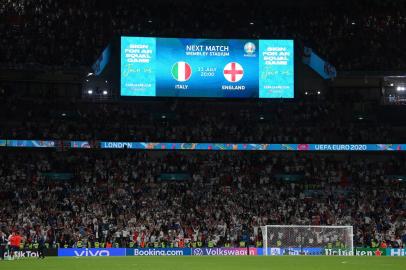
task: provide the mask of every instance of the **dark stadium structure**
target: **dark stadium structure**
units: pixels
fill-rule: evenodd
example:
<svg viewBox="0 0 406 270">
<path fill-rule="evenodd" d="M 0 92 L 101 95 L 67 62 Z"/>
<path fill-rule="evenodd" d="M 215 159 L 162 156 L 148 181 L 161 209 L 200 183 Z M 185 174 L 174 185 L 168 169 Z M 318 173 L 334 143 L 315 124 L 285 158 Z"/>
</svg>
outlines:
<svg viewBox="0 0 406 270">
<path fill-rule="evenodd" d="M 21 250 L 84 248 L 249 248 L 264 248 L 263 225 L 352 225 L 354 247 L 369 250 L 406 249 L 406 6 L 406 1 L 299 1 L 213 1 L 161 0 L 144 2 L 125 0 L 108 1 L 4 0 L 0 5 L 0 229 L 4 234 L 0 255 L 10 246 L 9 236 L 17 232 L 22 236 Z M 294 40 L 294 98 L 262 98 L 123 97 L 120 90 L 120 41 L 121 36 L 198 39 L 273 40 Z M 325 237 L 319 244 L 330 250 L 343 248 L 343 240 Z M 306 234 L 306 239 L 295 240 L 298 247 L 318 240 L 315 234 Z M 277 248 L 281 247 L 288 236 L 276 234 Z M 119 142 L 117 149 L 105 149 L 103 142 Z M 309 59 L 317 56 L 323 64 L 320 71 Z M 248 47 L 244 50 L 250 57 L 257 48 Z M 142 145 L 139 149 L 131 149 L 132 142 Z M 204 151 L 196 146 L 204 143 Z"/>
</svg>

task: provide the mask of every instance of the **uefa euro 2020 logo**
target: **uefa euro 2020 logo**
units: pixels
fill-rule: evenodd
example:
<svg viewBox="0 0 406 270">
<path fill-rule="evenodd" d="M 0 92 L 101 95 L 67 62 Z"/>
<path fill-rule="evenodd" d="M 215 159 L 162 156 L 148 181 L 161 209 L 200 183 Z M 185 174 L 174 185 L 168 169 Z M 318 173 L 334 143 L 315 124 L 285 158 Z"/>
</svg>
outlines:
<svg viewBox="0 0 406 270">
<path fill-rule="evenodd" d="M 251 42 L 247 42 L 244 46 L 244 50 L 247 55 L 253 55 L 255 53 L 256 49 L 256 48 L 255 44 Z"/>
</svg>

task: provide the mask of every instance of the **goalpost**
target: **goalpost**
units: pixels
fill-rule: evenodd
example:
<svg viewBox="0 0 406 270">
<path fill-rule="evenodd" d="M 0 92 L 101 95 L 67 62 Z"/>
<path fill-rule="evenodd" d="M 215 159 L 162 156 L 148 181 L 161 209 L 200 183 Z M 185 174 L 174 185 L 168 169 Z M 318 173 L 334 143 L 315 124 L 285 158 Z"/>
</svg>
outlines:
<svg viewBox="0 0 406 270">
<path fill-rule="evenodd" d="M 263 255 L 336 255 L 347 256 L 354 255 L 353 236 L 353 226 L 328 226 L 284 225 L 267 225 L 261 227 L 263 239 Z"/>
</svg>

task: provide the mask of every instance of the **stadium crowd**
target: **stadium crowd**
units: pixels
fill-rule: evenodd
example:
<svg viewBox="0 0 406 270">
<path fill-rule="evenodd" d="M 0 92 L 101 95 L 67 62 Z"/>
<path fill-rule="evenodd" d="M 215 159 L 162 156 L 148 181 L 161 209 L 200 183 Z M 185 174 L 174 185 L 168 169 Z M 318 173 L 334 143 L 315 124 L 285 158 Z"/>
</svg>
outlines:
<svg viewBox="0 0 406 270">
<path fill-rule="evenodd" d="M 151 246 L 241 246 L 262 244 L 261 225 L 277 224 L 354 225 L 354 242 L 356 246 L 376 246 L 406 247 L 406 197 L 405 183 L 391 176 L 405 174 L 406 160 L 404 155 L 370 155 L 368 160 L 361 154 L 273 154 L 232 152 L 224 153 L 203 152 L 199 153 L 136 152 L 120 151 L 79 152 L 17 151 L 2 151 L 0 158 L 0 227 L 6 234 L 17 230 L 25 237 L 27 245 L 36 241 L 38 235 L 46 235 L 46 244 L 64 247 L 79 246 Z M 330 239 L 322 239 L 323 243 L 334 245 Z"/>
<path fill-rule="evenodd" d="M 370 111 L 357 110 L 354 104 L 346 102 L 341 103 L 337 102 L 333 103 L 323 100 L 319 102 L 275 102 L 271 103 L 241 102 L 222 102 L 178 101 L 125 103 L 94 103 L 79 101 L 60 101 L 38 98 L 30 99 L 6 97 L 0 100 L 0 139 L 25 139 L 87 140 L 166 142 L 214 142 L 237 143 L 241 142 L 260 143 L 398 143 L 406 140 L 405 130 L 406 120 L 402 114 L 393 117 L 381 112 L 385 109 L 372 106 Z"/>
<path fill-rule="evenodd" d="M 404 1 L 379 1 L 369 0 L 344 2 L 340 1 L 309 1 L 291 4 L 287 1 L 217 1 L 155 1 L 139 3 L 131 0 L 105 1 L 101 2 L 94 0 L 85 1 L 27 0 L 4 0 L 0 6 L 0 31 L 2 35 L 0 42 L 0 63 L 13 64 L 26 64 L 73 67 L 79 65 L 90 66 L 113 37 L 119 35 L 240 38 L 272 38 L 276 39 L 293 38 L 300 44 L 312 47 L 325 59 L 341 70 L 400 70 L 405 68 L 406 56 L 402 48 L 406 38 L 406 5 Z M 168 12 L 175 9 L 176 13 Z"/>
</svg>

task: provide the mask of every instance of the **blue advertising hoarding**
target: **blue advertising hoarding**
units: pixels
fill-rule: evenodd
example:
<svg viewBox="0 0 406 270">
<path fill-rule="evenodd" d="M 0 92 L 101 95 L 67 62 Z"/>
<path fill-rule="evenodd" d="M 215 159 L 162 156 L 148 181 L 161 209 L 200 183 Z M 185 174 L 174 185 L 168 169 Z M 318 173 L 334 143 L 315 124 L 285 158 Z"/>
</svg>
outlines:
<svg viewBox="0 0 406 270">
<path fill-rule="evenodd" d="M 121 96 L 184 97 L 242 98 L 294 98 L 294 53 L 293 40 L 203 39 L 169 38 L 121 37 Z"/>
<path fill-rule="evenodd" d="M 177 150 L 222 151 L 321 151 L 344 152 L 386 151 L 406 151 L 406 144 L 264 144 L 226 143 L 179 143 L 157 142 L 121 142 L 105 141 L 92 144 L 88 141 L 63 141 L 71 148 L 92 148 L 113 149 L 155 150 Z M 46 140 L 0 140 L 0 147 L 37 148 L 55 148 L 58 144 L 62 144 L 62 141 Z"/>
<path fill-rule="evenodd" d="M 126 252 L 126 256 L 190 256 L 191 254 L 191 249 L 189 248 L 136 248 L 132 249 L 128 248 Z"/>
<path fill-rule="evenodd" d="M 48 148 L 52 148 L 56 146 L 55 141 L 51 140 L 7 140 L 7 146 L 10 147 L 21 147 Z"/>
<path fill-rule="evenodd" d="M 332 79 L 336 77 L 337 73 L 336 68 L 329 63 L 325 61 L 315 53 L 313 51 L 311 48 L 306 47 L 305 46 L 304 51 L 303 63 L 309 66 L 315 71 L 324 79 Z"/>
<path fill-rule="evenodd" d="M 223 151 L 332 151 L 337 152 L 356 151 L 360 152 L 367 151 L 406 151 L 406 144 L 236 144 L 214 143 L 165 143 L 157 142 L 159 143 L 139 142 L 101 142 L 100 148 L 115 149 L 161 150 L 200 150 Z"/>
<path fill-rule="evenodd" d="M 250 249 L 244 248 L 192 248 L 192 255 L 195 256 L 245 256 L 249 255 L 251 256 L 255 256 L 259 255 L 258 252 L 259 248 L 248 248 Z"/>
<path fill-rule="evenodd" d="M 406 248 L 387 248 L 386 251 L 386 256 L 402 256 L 402 257 L 406 256 Z"/>
<path fill-rule="evenodd" d="M 324 248 L 306 247 L 279 248 L 273 247 L 269 247 L 271 248 L 267 248 L 267 254 L 272 256 L 293 255 L 324 255 Z M 265 248 L 258 248 L 258 252 L 257 255 L 260 256 L 264 256 L 266 255 Z"/>
<path fill-rule="evenodd" d="M 93 71 L 96 76 L 100 75 L 102 73 L 109 62 L 111 57 L 111 45 L 108 45 L 103 51 L 99 58 L 96 61 L 92 66 Z"/>
<path fill-rule="evenodd" d="M 126 249 L 124 248 L 59 248 L 58 251 L 58 256 L 67 257 L 96 257 L 101 256 L 99 257 L 108 256 L 126 256 Z"/>
</svg>

